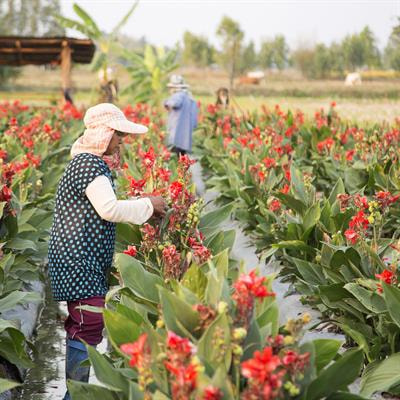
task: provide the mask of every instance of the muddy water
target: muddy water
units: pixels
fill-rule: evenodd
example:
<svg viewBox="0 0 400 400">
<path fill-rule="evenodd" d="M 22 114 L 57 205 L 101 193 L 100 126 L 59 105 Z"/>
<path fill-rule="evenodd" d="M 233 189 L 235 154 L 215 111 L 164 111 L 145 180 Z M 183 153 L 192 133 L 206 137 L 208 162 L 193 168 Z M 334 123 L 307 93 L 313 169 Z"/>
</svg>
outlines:
<svg viewBox="0 0 400 400">
<path fill-rule="evenodd" d="M 63 399 L 65 392 L 65 332 L 63 328 L 63 320 L 67 313 L 65 303 L 58 303 L 52 300 L 48 285 L 47 284 L 45 302 L 36 331 L 37 332 L 33 340 L 36 350 L 32 357 L 36 366 L 28 371 L 18 400 L 59 400 Z M 98 346 L 98 350 L 102 351 L 106 345 L 106 341 L 103 339 L 103 343 Z M 95 377 L 91 376 L 90 381 L 96 383 Z"/>
</svg>

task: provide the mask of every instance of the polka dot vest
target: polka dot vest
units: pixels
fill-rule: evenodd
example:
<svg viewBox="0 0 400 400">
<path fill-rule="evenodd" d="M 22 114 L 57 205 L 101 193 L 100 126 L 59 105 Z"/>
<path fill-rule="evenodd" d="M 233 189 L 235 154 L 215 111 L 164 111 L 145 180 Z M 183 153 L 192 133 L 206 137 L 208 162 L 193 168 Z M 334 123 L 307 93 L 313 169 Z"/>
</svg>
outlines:
<svg viewBox="0 0 400 400">
<path fill-rule="evenodd" d="M 104 220 L 99 216 L 85 195 L 86 187 L 98 176 L 103 175 L 108 176 L 115 190 L 110 169 L 100 157 L 87 153 L 83 153 L 74 157 L 67 167 L 61 179 L 57 192 L 54 218 L 51 232 L 48 255 L 50 280 L 54 298 L 59 301 L 71 301 L 85 299 L 96 296 L 104 296 L 108 290 L 108 274 L 113 259 L 115 240 L 115 224 Z"/>
</svg>

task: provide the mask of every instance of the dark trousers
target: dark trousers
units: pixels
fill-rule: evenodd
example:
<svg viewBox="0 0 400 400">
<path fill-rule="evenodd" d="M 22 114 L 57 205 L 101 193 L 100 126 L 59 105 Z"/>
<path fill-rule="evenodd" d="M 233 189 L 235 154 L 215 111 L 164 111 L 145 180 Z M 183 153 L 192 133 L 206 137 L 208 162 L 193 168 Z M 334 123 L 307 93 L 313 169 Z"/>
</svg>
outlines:
<svg viewBox="0 0 400 400">
<path fill-rule="evenodd" d="M 65 321 L 64 326 L 67 333 L 67 338 L 73 340 L 78 341 L 81 339 L 90 345 L 97 345 L 103 340 L 102 332 L 104 328 L 103 316 L 102 313 L 93 312 L 79 309 L 78 306 L 89 305 L 104 308 L 105 298 L 101 296 L 97 296 L 91 298 L 67 302 L 69 315 Z"/>
<path fill-rule="evenodd" d="M 182 149 L 178 147 L 175 147 L 175 146 L 171 148 L 171 151 L 175 153 L 179 156 L 187 154 L 187 151 Z"/>
</svg>

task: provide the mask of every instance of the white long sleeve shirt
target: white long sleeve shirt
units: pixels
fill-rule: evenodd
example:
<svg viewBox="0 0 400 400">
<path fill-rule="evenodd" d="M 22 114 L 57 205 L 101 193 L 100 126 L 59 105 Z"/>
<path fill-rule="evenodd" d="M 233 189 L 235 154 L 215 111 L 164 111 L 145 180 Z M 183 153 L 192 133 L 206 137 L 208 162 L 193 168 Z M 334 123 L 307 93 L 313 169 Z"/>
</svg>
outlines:
<svg viewBox="0 0 400 400">
<path fill-rule="evenodd" d="M 145 223 L 153 214 L 154 210 L 150 199 L 144 198 L 129 200 L 117 200 L 115 193 L 109 180 L 106 176 L 102 175 L 94 179 L 87 187 L 85 193 L 93 207 L 102 219 L 112 222 L 127 222 L 138 225 Z"/>
</svg>

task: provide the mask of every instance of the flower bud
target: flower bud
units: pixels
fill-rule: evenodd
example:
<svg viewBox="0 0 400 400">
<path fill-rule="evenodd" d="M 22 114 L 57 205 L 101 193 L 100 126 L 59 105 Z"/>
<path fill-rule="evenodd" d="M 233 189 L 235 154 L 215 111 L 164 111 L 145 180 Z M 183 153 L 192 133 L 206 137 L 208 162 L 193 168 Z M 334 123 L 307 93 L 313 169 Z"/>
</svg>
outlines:
<svg viewBox="0 0 400 400">
<path fill-rule="evenodd" d="M 165 326 L 164 321 L 162 319 L 158 319 L 156 323 L 157 328 L 161 329 L 162 328 Z"/>
<path fill-rule="evenodd" d="M 247 334 L 247 330 L 244 328 L 235 328 L 233 332 L 233 338 L 238 341 L 239 341 L 245 338 Z"/>
<path fill-rule="evenodd" d="M 220 301 L 218 304 L 217 309 L 219 314 L 222 314 L 226 312 L 228 308 L 228 304 L 226 302 Z"/>
</svg>

